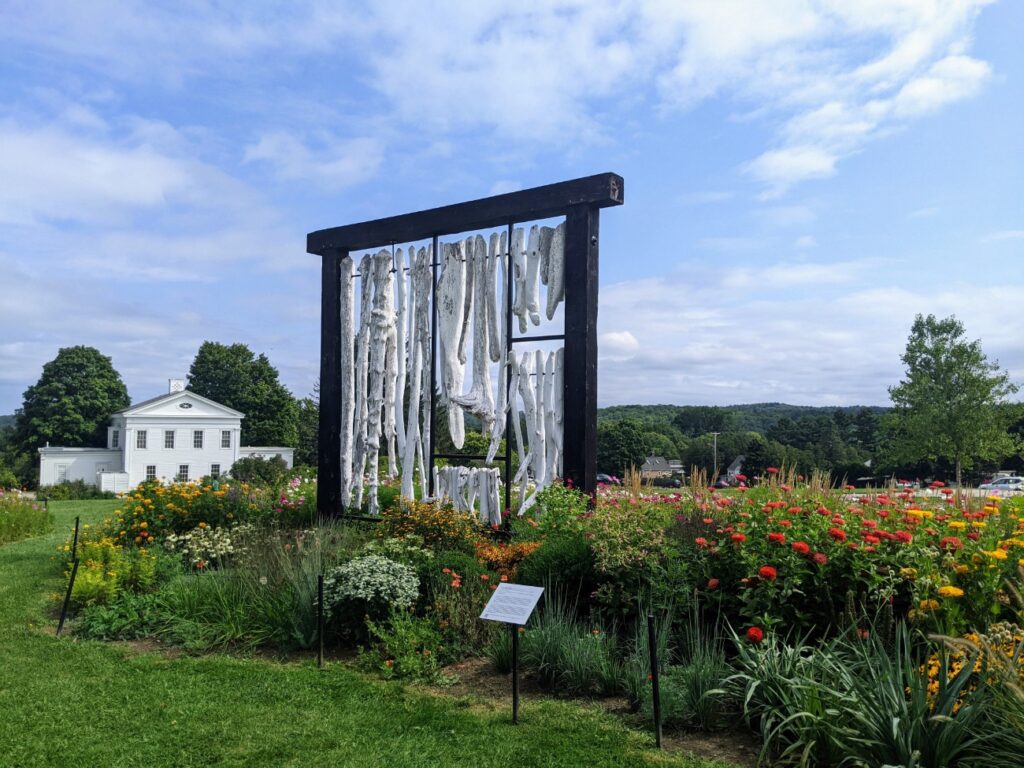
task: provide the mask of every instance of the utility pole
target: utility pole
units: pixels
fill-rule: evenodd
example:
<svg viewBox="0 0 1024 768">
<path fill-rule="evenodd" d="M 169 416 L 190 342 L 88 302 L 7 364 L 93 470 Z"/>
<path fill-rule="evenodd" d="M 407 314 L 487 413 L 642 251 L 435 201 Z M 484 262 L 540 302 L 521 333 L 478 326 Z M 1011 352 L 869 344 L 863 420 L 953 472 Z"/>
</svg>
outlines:
<svg viewBox="0 0 1024 768">
<path fill-rule="evenodd" d="M 717 442 L 717 438 L 720 432 L 712 432 L 713 438 L 713 470 L 712 481 L 717 483 L 718 469 Z"/>
</svg>

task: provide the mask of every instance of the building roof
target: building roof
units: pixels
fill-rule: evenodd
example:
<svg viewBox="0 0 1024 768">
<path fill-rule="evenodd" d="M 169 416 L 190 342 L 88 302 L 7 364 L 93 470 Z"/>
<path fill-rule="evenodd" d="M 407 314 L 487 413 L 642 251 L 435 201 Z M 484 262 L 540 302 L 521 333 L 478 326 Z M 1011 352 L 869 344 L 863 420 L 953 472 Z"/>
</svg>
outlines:
<svg viewBox="0 0 1024 768">
<path fill-rule="evenodd" d="M 165 394 L 139 402 L 122 411 L 116 413 L 111 416 L 128 416 L 139 415 L 140 411 L 162 402 L 169 402 L 179 399 L 194 399 L 210 406 L 221 410 L 227 414 L 235 417 L 244 418 L 244 414 L 214 401 L 187 390 Z"/>
<path fill-rule="evenodd" d="M 667 472 L 671 471 L 671 467 L 669 463 L 664 457 L 656 456 L 652 456 L 647 458 L 643 465 L 640 468 L 642 472 L 661 471 Z"/>
</svg>

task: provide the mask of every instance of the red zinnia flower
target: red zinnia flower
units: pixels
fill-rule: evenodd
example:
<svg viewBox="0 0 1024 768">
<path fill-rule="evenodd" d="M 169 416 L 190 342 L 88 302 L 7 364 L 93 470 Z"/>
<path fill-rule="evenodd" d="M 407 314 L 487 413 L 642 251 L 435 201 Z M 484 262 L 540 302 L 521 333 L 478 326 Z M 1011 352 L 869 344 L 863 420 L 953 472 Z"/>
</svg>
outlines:
<svg viewBox="0 0 1024 768">
<path fill-rule="evenodd" d="M 777 474 L 779 471 L 779 469 L 775 467 L 767 467 L 766 469 L 766 473 L 771 474 Z"/>
<path fill-rule="evenodd" d="M 843 541 L 847 538 L 847 534 L 842 530 L 834 527 L 829 529 L 829 535 L 833 538 L 838 541 Z"/>
<path fill-rule="evenodd" d="M 781 544 L 785 543 L 785 534 L 778 532 L 770 532 L 767 537 L 768 541 L 774 543 Z"/>
<path fill-rule="evenodd" d="M 957 537 L 951 536 L 940 539 L 940 547 L 946 550 L 953 551 L 961 549 L 963 545 L 962 541 Z"/>
<path fill-rule="evenodd" d="M 902 543 L 907 544 L 912 542 L 913 536 L 908 532 L 900 530 L 894 533 L 894 538 Z"/>
<path fill-rule="evenodd" d="M 738 544 L 744 542 L 746 538 L 745 534 L 739 533 L 735 533 L 731 535 L 730 539 L 734 542 Z"/>
<path fill-rule="evenodd" d="M 816 564 L 823 565 L 827 564 L 828 558 L 823 552 L 817 552 L 811 557 Z"/>
<path fill-rule="evenodd" d="M 708 546 L 708 542 L 706 538 L 702 537 L 696 537 L 695 542 L 699 547 L 704 548 Z"/>
<path fill-rule="evenodd" d="M 808 543 L 801 541 L 797 541 L 792 544 L 792 549 L 796 552 L 801 555 L 807 555 L 810 551 L 810 547 Z"/>
<path fill-rule="evenodd" d="M 765 565 L 761 567 L 758 572 L 762 580 L 773 582 L 777 577 L 777 571 L 775 567 Z"/>
<path fill-rule="evenodd" d="M 754 626 L 747 629 L 746 636 L 750 642 L 757 644 L 762 642 L 764 638 L 764 631 L 758 627 Z"/>
<path fill-rule="evenodd" d="M 707 588 L 711 590 L 716 589 L 719 585 L 720 581 L 716 578 L 711 578 L 707 583 Z"/>
</svg>

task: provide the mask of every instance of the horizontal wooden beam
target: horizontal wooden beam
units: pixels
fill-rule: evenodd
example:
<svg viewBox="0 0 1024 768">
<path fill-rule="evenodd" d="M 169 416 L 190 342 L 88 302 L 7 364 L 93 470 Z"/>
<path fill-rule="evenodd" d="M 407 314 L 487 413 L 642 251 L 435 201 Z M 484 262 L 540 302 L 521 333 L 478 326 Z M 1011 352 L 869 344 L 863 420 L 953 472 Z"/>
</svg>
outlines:
<svg viewBox="0 0 1024 768">
<path fill-rule="evenodd" d="M 422 240 L 429 238 L 566 215 L 569 209 L 582 204 L 596 209 L 619 205 L 624 203 L 624 180 L 614 172 L 596 175 L 412 213 L 316 231 L 307 235 L 307 252 L 321 256 L 340 251 L 353 251 Z"/>
</svg>

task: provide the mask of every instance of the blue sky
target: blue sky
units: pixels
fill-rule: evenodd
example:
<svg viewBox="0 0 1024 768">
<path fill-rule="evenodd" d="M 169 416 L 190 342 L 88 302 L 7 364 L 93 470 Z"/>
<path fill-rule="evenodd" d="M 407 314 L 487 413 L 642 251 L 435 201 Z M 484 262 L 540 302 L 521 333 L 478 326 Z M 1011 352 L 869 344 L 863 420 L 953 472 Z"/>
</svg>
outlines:
<svg viewBox="0 0 1024 768">
<path fill-rule="evenodd" d="M 605 171 L 626 177 L 626 205 L 602 216 L 600 402 L 883 404 L 903 371 L 899 358 L 915 313 L 956 314 L 1018 383 L 1024 381 L 1020 310 L 1024 289 L 1024 51 L 1024 3 L 962 0 L 841 0 L 580 2 L 298 3 L 294 4 L 7 2 L 0 11 L 0 413 L 12 412 L 60 346 L 91 344 L 112 358 L 135 400 L 160 393 L 168 377 L 184 375 L 201 341 L 243 342 L 268 355 L 296 395 L 309 393 L 318 374 L 318 260 L 303 251 L 307 231 Z"/>
</svg>

